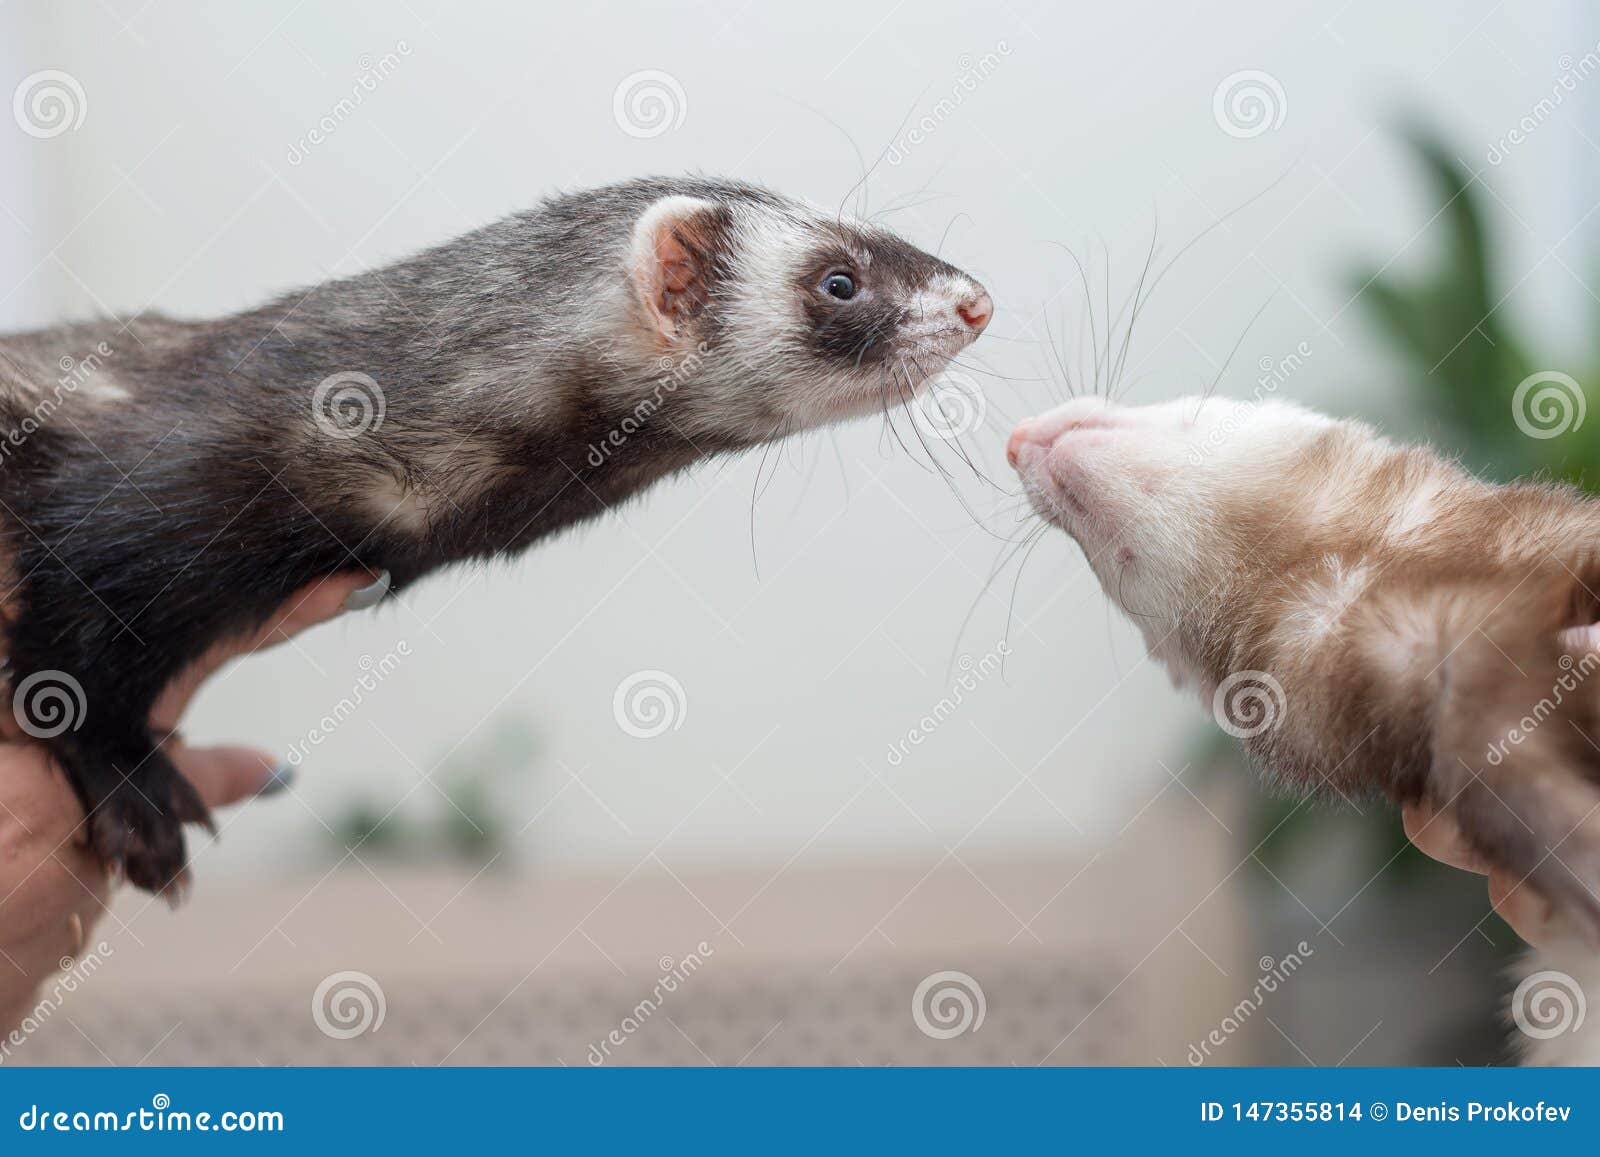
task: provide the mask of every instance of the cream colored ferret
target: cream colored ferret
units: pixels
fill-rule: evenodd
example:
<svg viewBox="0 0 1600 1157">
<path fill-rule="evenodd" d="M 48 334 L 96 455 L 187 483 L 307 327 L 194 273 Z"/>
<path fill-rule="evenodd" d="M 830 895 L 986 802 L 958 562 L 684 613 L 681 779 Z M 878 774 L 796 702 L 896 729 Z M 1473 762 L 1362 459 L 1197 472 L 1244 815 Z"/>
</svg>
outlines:
<svg viewBox="0 0 1600 1157">
<path fill-rule="evenodd" d="M 1394 444 L 1363 423 L 1328 418 L 1289 403 L 1194 399 L 1123 408 L 1098 397 L 1078 399 L 1017 426 L 1007 451 L 1037 512 L 1079 541 L 1108 596 L 1129 616 L 1179 686 L 1194 688 L 1269 774 L 1306 793 L 1381 794 L 1398 804 L 1424 803 L 1456 820 L 1472 849 L 1553 904 L 1572 934 L 1565 947 L 1538 953 L 1536 967 L 1569 973 L 1582 992 L 1600 992 L 1600 676 L 1600 507 L 1573 490 L 1545 485 L 1486 484 L 1426 448 Z M 1600 1027 L 1584 1025 L 1553 1036 L 1518 1034 L 1534 1063 L 1600 1063 Z"/>
</svg>

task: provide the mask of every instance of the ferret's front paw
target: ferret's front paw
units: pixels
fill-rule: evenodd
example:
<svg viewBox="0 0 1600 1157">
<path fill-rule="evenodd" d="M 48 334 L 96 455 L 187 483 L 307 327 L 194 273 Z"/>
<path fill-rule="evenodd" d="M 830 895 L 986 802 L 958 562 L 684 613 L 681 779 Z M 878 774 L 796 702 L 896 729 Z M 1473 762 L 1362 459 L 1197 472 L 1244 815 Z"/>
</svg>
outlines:
<svg viewBox="0 0 1600 1157">
<path fill-rule="evenodd" d="M 88 828 L 90 846 L 108 868 L 121 873 L 132 885 L 177 902 L 186 890 L 189 878 L 183 824 L 194 822 L 210 824 L 209 812 L 191 784 L 175 769 L 165 755 L 157 751 L 133 775 L 120 779 L 98 803 L 90 804 Z"/>
</svg>

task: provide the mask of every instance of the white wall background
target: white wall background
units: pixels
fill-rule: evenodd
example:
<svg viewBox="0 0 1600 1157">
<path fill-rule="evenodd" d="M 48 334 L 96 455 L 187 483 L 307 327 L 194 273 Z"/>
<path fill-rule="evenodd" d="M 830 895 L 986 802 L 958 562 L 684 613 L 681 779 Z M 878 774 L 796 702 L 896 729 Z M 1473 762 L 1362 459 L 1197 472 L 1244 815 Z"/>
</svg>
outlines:
<svg viewBox="0 0 1600 1157">
<path fill-rule="evenodd" d="M 908 118 L 922 118 L 989 52 L 999 63 L 900 165 L 879 165 L 869 185 L 871 206 L 914 202 L 888 220 L 982 277 L 997 297 L 999 318 L 975 352 L 990 372 L 987 425 L 965 443 L 995 481 L 1009 485 L 1000 448 L 1009 422 L 1056 396 L 1036 341 L 1077 330 L 1082 301 L 1061 244 L 1109 258 L 1113 295 L 1131 289 L 1155 220 L 1164 254 L 1260 194 L 1174 268 L 1135 337 L 1133 398 L 1155 400 L 1209 383 L 1255 311 L 1269 301 L 1220 388 L 1248 393 L 1259 362 L 1309 342 L 1314 355 L 1283 391 L 1344 410 L 1382 405 L 1388 386 L 1346 279 L 1357 257 L 1408 264 L 1427 250 L 1427 204 L 1387 126 L 1395 111 L 1416 109 L 1442 123 L 1515 218 L 1504 256 L 1515 309 L 1562 344 L 1592 315 L 1585 262 L 1595 167 L 1594 93 L 1579 91 L 1497 168 L 1485 154 L 1600 37 L 1600 19 L 1576 5 L 1458 4 L 1423 13 L 1390 3 L 1261 3 L 1191 9 L 1164 4 L 898 3 L 501 6 L 416 0 L 407 5 L 11 5 L 0 47 L 5 92 L 39 69 L 64 69 L 82 85 L 83 125 L 47 140 L 1 131 L 0 317 L 15 325 L 145 309 L 214 315 L 326 276 L 369 268 L 528 204 L 550 189 L 686 168 L 733 174 L 834 203 Z M 537 729 L 539 755 L 504 791 L 503 815 L 529 861 L 756 858 L 913 848 L 1018 848 L 1113 836 L 1181 764 L 1181 742 L 1202 716 L 1168 689 L 1125 625 L 1112 621 L 1074 546 L 1058 537 L 1039 546 L 1011 600 L 1011 572 L 982 593 L 1011 522 L 1005 496 L 964 477 L 959 495 L 989 520 L 979 527 L 942 479 L 868 420 L 787 448 L 751 519 L 756 462 L 718 463 L 505 570 L 436 579 L 401 606 L 349 620 L 235 670 L 204 695 L 191 728 L 201 738 L 244 738 L 286 748 L 352 687 L 361 660 L 408 642 L 413 654 L 307 762 L 297 798 L 324 819 L 359 792 L 420 812 L 445 806 L 426 774 L 509 720 Z M 306 809 L 288 803 L 254 809 L 213 856 L 240 871 L 296 860 L 321 831 Z M 611 707 L 618 681 L 642 667 L 670 671 L 688 695 L 682 728 L 646 742 L 619 731 Z M 953 654 L 984 655 L 1008 632 L 1012 659 L 908 760 L 891 767 L 884 754 L 948 689 Z M 1282 125 L 1247 140 L 1226 135 L 1212 116 L 1218 82 L 1245 68 L 1270 72 L 1284 92 Z M 644 68 L 670 72 L 685 94 L 682 125 L 646 140 L 623 133 L 613 117 L 613 90 Z M 288 154 L 387 52 L 400 63 L 298 164 Z"/>
</svg>

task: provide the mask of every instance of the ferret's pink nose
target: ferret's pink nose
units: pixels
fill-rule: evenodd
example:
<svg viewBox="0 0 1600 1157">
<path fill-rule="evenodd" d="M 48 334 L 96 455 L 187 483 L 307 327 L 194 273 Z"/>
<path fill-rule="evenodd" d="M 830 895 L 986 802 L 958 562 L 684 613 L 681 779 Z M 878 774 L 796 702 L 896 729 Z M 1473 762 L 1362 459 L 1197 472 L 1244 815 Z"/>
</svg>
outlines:
<svg viewBox="0 0 1600 1157">
<path fill-rule="evenodd" d="M 987 293 L 980 290 L 977 294 L 961 302 L 957 307 L 957 311 L 962 320 L 977 334 L 983 331 L 993 315 L 993 301 Z"/>
</svg>

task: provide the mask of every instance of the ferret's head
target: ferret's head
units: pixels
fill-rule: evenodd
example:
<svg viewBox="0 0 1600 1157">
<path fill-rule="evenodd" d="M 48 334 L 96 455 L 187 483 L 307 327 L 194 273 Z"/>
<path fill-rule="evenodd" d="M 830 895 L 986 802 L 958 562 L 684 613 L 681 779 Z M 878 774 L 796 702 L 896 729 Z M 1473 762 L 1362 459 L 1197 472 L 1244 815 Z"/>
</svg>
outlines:
<svg viewBox="0 0 1600 1157">
<path fill-rule="evenodd" d="M 1023 422 L 1011 434 L 1006 452 L 1037 512 L 1078 540 L 1108 595 L 1153 638 L 1164 637 L 1200 607 L 1211 608 L 1244 574 L 1297 572 L 1304 561 L 1294 552 L 1310 550 L 1315 560 L 1352 544 L 1331 541 L 1331 522 L 1317 514 L 1321 502 L 1330 513 L 1337 504 L 1329 490 L 1337 479 L 1362 490 L 1352 468 L 1375 453 L 1380 442 L 1363 426 L 1337 422 L 1293 404 L 1274 400 L 1255 404 L 1219 399 L 1187 399 L 1140 407 L 1116 406 L 1099 397 L 1085 397 Z M 1167 651 L 1159 656 L 1204 669 L 1200 655 Z"/>
<path fill-rule="evenodd" d="M 1303 791 L 1378 794 L 1452 814 L 1475 851 L 1600 931 L 1600 521 L 1594 504 L 1568 488 L 1483 483 L 1427 448 L 1395 444 L 1362 423 L 1329 418 L 1289 403 L 1189 399 L 1142 407 L 1120 407 L 1089 397 L 1024 422 L 1012 433 L 1007 452 L 1036 510 L 1080 543 L 1106 593 L 1140 628 L 1151 652 L 1181 685 L 1196 689 L 1217 718 L 1273 776 Z"/>
<path fill-rule="evenodd" d="M 629 257 L 633 317 L 644 351 L 683 367 L 672 406 L 673 420 L 725 438 L 758 440 L 778 431 L 813 427 L 903 402 L 981 334 L 993 314 L 991 298 L 977 280 L 882 228 L 738 182 L 690 179 L 638 185 L 652 194 L 633 220 Z"/>
</svg>

